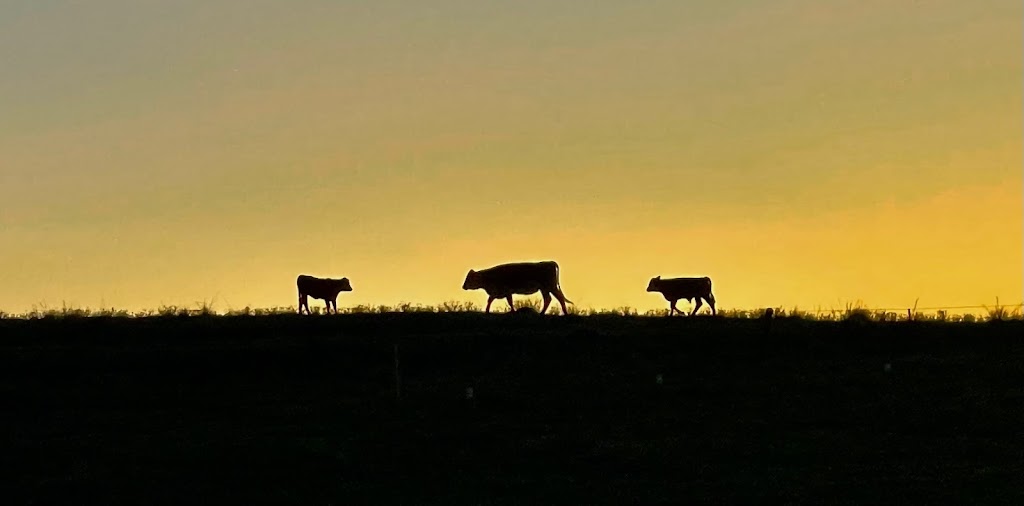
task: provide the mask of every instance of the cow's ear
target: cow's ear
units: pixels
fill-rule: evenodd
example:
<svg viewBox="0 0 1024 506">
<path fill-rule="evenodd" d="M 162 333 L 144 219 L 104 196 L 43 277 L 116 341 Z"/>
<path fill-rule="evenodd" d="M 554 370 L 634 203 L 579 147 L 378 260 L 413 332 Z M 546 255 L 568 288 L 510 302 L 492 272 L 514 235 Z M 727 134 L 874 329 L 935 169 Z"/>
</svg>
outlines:
<svg viewBox="0 0 1024 506">
<path fill-rule="evenodd" d="M 661 278 L 660 274 L 659 276 L 657 276 L 653 279 L 657 280 L 660 280 Z"/>
</svg>

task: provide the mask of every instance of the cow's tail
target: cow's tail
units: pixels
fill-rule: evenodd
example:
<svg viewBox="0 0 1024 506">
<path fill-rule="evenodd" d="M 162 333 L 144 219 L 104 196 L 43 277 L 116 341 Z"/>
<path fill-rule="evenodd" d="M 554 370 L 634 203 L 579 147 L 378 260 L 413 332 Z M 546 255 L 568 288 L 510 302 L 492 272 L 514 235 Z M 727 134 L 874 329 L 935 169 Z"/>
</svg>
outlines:
<svg viewBox="0 0 1024 506">
<path fill-rule="evenodd" d="M 556 262 L 552 262 L 554 265 L 555 279 L 556 281 L 555 286 L 561 296 L 561 299 L 566 303 L 574 305 L 573 301 L 569 300 L 565 295 L 560 284 L 560 268 Z"/>
<path fill-rule="evenodd" d="M 567 298 L 561 288 L 560 284 L 556 285 L 558 292 L 561 296 L 562 301 L 563 301 L 568 304 L 573 304 L 574 306 L 574 302 Z"/>
<path fill-rule="evenodd" d="M 559 291 L 562 295 L 563 300 L 568 304 L 573 304 L 574 306 L 574 302 L 569 299 L 565 296 L 564 292 L 562 292 L 560 285 L 559 287 Z"/>
</svg>

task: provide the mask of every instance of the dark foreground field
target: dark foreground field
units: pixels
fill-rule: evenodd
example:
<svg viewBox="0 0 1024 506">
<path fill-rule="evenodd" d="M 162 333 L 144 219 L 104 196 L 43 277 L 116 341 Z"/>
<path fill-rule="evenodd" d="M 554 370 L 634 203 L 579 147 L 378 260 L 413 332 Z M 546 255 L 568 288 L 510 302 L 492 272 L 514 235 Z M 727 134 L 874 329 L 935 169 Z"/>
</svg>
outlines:
<svg viewBox="0 0 1024 506">
<path fill-rule="evenodd" d="M 1024 323 L 973 324 L 815 322 L 777 319 L 770 334 L 760 321 L 700 318 L 553 317 L 465 314 L 396 314 L 298 318 L 293 316 L 0 320 L 1 502 L 5 504 L 682 504 L 1024 504 Z M 401 401 L 396 401 L 394 347 L 400 347 Z"/>
</svg>

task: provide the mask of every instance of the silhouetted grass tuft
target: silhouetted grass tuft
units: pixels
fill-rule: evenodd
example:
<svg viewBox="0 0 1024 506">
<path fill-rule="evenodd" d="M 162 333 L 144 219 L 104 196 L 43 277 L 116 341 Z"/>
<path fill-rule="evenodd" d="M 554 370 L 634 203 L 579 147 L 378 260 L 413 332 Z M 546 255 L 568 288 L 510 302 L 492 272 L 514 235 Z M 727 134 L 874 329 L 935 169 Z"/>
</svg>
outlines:
<svg viewBox="0 0 1024 506">
<path fill-rule="evenodd" d="M 469 312 L 479 311 L 480 309 L 474 302 L 457 301 L 453 300 L 441 303 L 437 308 L 438 312 L 448 313 Z"/>
<path fill-rule="evenodd" d="M 996 298 L 995 305 L 991 308 L 985 307 L 986 315 L 988 321 L 997 321 L 1021 319 L 1022 315 L 1022 305 L 1013 306 L 1013 308 L 1001 305 L 997 296 Z"/>
<path fill-rule="evenodd" d="M 533 310 L 537 313 L 539 313 L 543 305 L 543 303 L 541 299 L 533 297 L 524 297 L 517 299 L 513 299 L 515 307 L 517 311 L 521 309 L 528 308 Z"/>
</svg>

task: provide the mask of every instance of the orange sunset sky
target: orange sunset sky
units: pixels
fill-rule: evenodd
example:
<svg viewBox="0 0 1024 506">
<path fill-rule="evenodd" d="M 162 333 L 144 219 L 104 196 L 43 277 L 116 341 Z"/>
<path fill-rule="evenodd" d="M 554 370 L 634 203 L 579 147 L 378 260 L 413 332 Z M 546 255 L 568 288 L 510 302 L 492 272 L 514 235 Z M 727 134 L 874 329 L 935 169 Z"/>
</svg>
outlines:
<svg viewBox="0 0 1024 506">
<path fill-rule="evenodd" d="M 483 293 L 460 290 L 466 271 L 507 261 L 553 259 L 560 263 L 564 293 L 582 307 L 663 308 L 665 301 L 644 291 L 650 276 L 709 275 L 722 308 L 840 306 L 858 299 L 873 307 L 964 305 L 1020 302 L 1022 295 L 1022 57 L 1024 5 L 1018 0 L 694 0 L 451 0 L 276 0 L 36 0 L 0 3 L 0 309 L 14 313 L 40 305 L 141 309 L 215 299 L 217 309 L 295 305 L 295 275 L 349 276 L 355 289 L 339 305 L 485 300 Z"/>
</svg>

